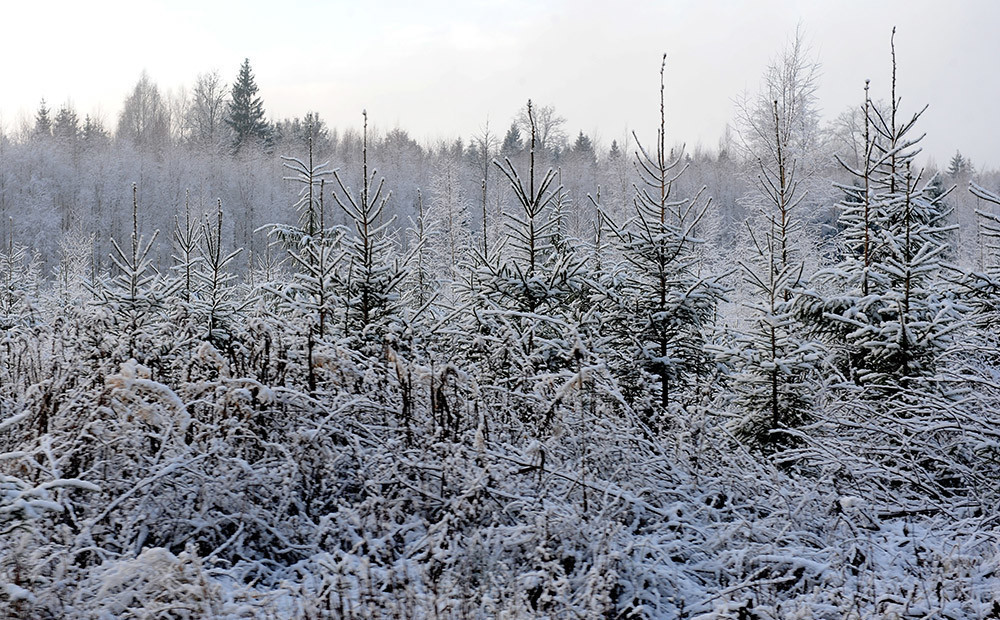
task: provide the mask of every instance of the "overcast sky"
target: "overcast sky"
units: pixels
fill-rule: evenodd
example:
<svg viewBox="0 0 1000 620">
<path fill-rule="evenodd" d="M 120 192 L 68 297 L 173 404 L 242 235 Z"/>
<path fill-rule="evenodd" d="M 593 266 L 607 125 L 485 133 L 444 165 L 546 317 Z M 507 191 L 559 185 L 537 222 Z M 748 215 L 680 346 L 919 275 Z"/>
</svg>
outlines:
<svg viewBox="0 0 1000 620">
<path fill-rule="evenodd" d="M 819 97 L 825 119 L 861 102 L 865 78 L 871 78 L 874 98 L 889 98 L 889 34 L 897 25 L 898 89 L 906 113 L 931 105 L 919 128 L 928 134 L 924 148 L 942 166 L 958 148 L 980 167 L 1000 168 L 1000 2 L 993 0 L 818 1 L 722 0 L 639 2 L 600 0 L 529 1 L 231 2 L 129 0 L 121 2 L 20 2 L 0 4 L 0 122 L 8 131 L 33 114 L 42 96 L 54 110 L 69 99 L 80 114 L 98 114 L 113 128 L 120 105 L 144 69 L 163 90 L 190 87 L 198 74 L 215 69 L 231 84 L 244 57 L 249 57 L 269 116 L 275 119 L 317 111 L 332 127 L 360 126 L 360 110 L 367 107 L 372 122 L 383 128 L 401 127 L 422 142 L 471 136 L 488 121 L 501 133 L 527 98 L 556 108 L 571 135 L 583 130 L 605 145 L 635 129 L 642 137 L 656 128 L 659 57 L 668 54 L 668 138 L 714 148 L 733 113 L 733 100 L 746 90 L 755 91 L 767 64 L 782 50 L 800 22 L 822 70 Z"/>
</svg>

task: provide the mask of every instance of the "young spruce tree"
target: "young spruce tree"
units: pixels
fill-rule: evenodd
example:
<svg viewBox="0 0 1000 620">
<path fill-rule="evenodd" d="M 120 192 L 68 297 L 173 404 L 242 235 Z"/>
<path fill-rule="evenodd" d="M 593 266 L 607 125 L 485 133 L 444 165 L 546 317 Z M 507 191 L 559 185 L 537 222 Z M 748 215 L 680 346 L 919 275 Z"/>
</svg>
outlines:
<svg viewBox="0 0 1000 620">
<path fill-rule="evenodd" d="M 840 161 L 855 183 L 837 185 L 846 194 L 840 204 L 841 248 L 843 255 L 839 263 L 815 274 L 816 289 L 804 290 L 795 301 L 800 316 L 813 325 L 817 333 L 839 350 L 842 370 L 860 385 L 882 386 L 891 390 L 908 384 L 912 378 L 934 374 L 936 357 L 945 349 L 962 320 L 943 283 L 941 269 L 954 227 L 948 224 L 950 210 L 944 202 L 947 192 L 937 193 L 931 182 L 921 182 L 921 171 L 916 169 L 917 145 L 922 137 L 912 137 L 913 129 L 926 107 L 906 121 L 900 121 L 900 101 L 896 95 L 896 65 L 893 30 L 891 99 L 887 110 L 881 110 L 871 101 L 866 81 L 864 109 L 864 157 L 857 168 Z"/>
<path fill-rule="evenodd" d="M 698 276 L 696 248 L 702 241 L 696 236 L 695 229 L 711 205 L 711 199 L 704 199 L 704 187 L 690 198 L 674 198 L 674 185 L 685 170 L 683 152 L 675 153 L 666 148 L 664 84 L 666 58 L 664 54 L 660 75 L 660 119 L 654 152 L 645 150 L 635 135 L 638 148 L 635 165 L 642 184 L 635 187 L 632 218 L 612 231 L 630 268 L 623 286 L 628 300 L 623 310 L 628 313 L 623 337 L 632 344 L 633 358 L 654 380 L 654 385 L 646 387 L 641 377 L 632 377 L 634 395 L 639 402 L 651 396 L 664 409 L 692 379 L 710 366 L 711 362 L 706 350 L 706 333 L 723 290 L 718 276 Z"/>
</svg>

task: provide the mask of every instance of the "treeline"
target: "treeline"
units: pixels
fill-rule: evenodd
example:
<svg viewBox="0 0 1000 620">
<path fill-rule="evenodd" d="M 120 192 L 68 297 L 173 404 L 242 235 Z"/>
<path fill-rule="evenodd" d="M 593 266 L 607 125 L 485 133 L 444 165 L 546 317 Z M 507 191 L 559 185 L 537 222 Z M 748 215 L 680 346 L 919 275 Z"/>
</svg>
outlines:
<svg viewBox="0 0 1000 620">
<path fill-rule="evenodd" d="M 474 140 L 425 149 L 398 130 L 376 137 L 365 114 L 356 138 L 323 139 L 311 131 L 281 158 L 274 132 L 219 150 L 178 144 L 154 149 L 121 139 L 69 148 L 52 135 L 4 144 L 2 204 L 13 222 L 0 255 L 0 532 L 14 541 L 0 549 L 9 615 L 48 617 L 173 613 L 182 617 L 306 617 L 562 615 L 601 617 L 736 617 L 941 615 L 982 617 L 995 612 L 998 455 L 1000 242 L 997 187 L 957 155 L 948 173 L 932 176 L 917 167 L 920 115 L 901 109 L 893 80 L 881 104 L 864 88 L 847 149 L 829 157 L 833 141 L 815 117 L 815 72 L 796 43 L 768 73 L 761 94 L 740 106 L 739 133 L 722 153 L 690 156 L 667 141 L 661 66 L 661 117 L 652 142 L 615 143 L 601 154 L 584 136 L 561 147 L 552 110 L 528 104 L 503 141 L 485 130 Z"/>
</svg>

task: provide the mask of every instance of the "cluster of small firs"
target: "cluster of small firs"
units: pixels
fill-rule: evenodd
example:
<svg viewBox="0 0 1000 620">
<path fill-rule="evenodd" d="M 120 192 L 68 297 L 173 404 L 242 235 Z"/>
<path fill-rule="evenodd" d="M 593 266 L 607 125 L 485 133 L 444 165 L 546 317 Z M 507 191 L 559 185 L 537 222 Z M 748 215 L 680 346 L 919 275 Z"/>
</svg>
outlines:
<svg viewBox="0 0 1000 620">
<path fill-rule="evenodd" d="M 820 175 L 808 130 L 811 76 L 790 71 L 784 82 L 744 108 L 747 228 L 727 227 L 705 188 L 684 194 L 691 158 L 666 146 L 663 105 L 655 145 L 637 144 L 631 183 L 581 199 L 568 191 L 530 100 L 524 110 L 525 143 L 505 157 L 487 133 L 481 143 L 481 198 L 462 192 L 463 158 L 441 155 L 427 194 L 412 188 L 413 218 L 404 226 L 393 211 L 392 180 L 370 165 L 367 115 L 351 169 L 318 164 L 310 137 L 301 156 L 280 159 L 297 199 L 275 225 L 235 228 L 220 200 L 209 215 L 193 216 L 189 200 L 181 201 L 168 238 L 147 231 L 139 184 L 131 187 L 131 219 L 118 217 L 106 260 L 78 224 L 67 224 L 52 277 L 42 277 L 44 260 L 9 232 L 0 253 L 0 607 L 9 617 L 303 618 L 602 617 L 614 618 L 999 617 L 996 532 L 1000 347 L 998 339 L 1000 196 L 974 183 L 970 190 L 981 202 L 972 254 L 955 250 L 960 235 L 947 190 L 915 169 L 915 120 L 902 117 L 893 79 L 890 105 L 875 104 L 865 90 L 853 158 L 842 157 L 834 191 L 808 193 Z M 831 192 L 833 220 L 811 214 Z M 798 46 L 781 62 L 803 72 Z M 236 247 L 239 237 L 267 242 Z M 977 269 L 959 266 L 977 255 Z"/>
</svg>

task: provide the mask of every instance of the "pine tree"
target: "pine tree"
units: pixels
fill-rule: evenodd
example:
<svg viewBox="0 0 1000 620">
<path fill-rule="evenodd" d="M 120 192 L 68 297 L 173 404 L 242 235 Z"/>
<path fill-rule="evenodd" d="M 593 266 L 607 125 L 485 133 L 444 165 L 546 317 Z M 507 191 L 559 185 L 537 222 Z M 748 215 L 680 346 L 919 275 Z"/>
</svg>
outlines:
<svg viewBox="0 0 1000 620">
<path fill-rule="evenodd" d="M 270 127 L 265 118 L 265 114 L 261 98 L 257 96 L 258 90 L 250 65 L 249 59 L 245 59 L 241 67 L 236 80 L 233 84 L 226 122 L 233 131 L 233 151 L 237 152 L 248 143 L 269 146 L 271 136 Z"/>
<path fill-rule="evenodd" d="M 322 192 L 318 190 L 320 184 L 330 173 L 328 161 L 318 165 L 314 161 L 314 143 L 311 137 L 306 137 L 307 157 L 305 161 L 292 157 L 282 156 L 283 166 L 296 174 L 283 180 L 301 183 L 299 198 L 295 205 L 295 209 L 298 213 L 299 225 L 297 229 L 280 228 L 280 234 L 288 237 L 292 245 L 305 245 L 314 237 L 321 235 L 325 226 L 324 216 L 321 206 Z"/>
</svg>

